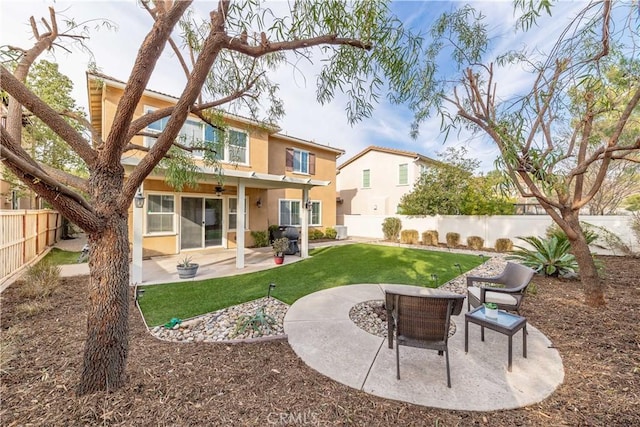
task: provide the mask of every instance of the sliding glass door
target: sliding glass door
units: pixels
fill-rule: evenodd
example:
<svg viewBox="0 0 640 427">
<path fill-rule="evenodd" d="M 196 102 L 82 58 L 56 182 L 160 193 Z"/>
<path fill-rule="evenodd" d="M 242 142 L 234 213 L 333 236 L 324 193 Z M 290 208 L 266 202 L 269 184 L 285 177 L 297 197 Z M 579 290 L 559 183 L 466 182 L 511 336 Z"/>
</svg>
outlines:
<svg viewBox="0 0 640 427">
<path fill-rule="evenodd" d="M 195 197 L 181 197 L 181 234 L 180 239 L 181 245 L 181 249 L 194 249 L 222 245 L 223 216 L 222 213 L 222 200 L 218 199 Z"/>
</svg>

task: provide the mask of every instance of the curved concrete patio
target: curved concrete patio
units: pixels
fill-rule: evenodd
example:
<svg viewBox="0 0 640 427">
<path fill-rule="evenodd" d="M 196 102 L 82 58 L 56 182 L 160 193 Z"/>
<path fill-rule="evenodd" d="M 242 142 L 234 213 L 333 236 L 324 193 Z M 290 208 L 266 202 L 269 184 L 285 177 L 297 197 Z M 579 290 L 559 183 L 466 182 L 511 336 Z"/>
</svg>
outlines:
<svg viewBox="0 0 640 427">
<path fill-rule="evenodd" d="M 294 303 L 287 312 L 284 322 L 284 328 L 291 346 L 300 358 L 310 367 L 327 376 L 350 387 L 378 396 L 425 406 L 456 410 L 486 411 L 517 408 L 533 404 L 547 398 L 563 382 L 564 372 L 560 355 L 547 338 L 532 325 L 527 324 L 527 358 L 522 358 L 522 332 L 513 336 L 513 372 L 507 372 L 507 336 L 485 329 L 485 342 L 480 341 L 480 327 L 469 323 L 469 353 L 464 353 L 464 316 L 466 305 L 461 315 L 452 317 L 458 329 L 449 340 L 449 346 L 452 388 L 447 388 L 445 359 L 435 351 L 406 347 L 400 347 L 401 380 L 396 380 L 395 348 L 390 350 L 386 339 L 368 333 L 356 326 L 349 318 L 349 311 L 355 304 L 370 300 L 383 300 L 385 286 L 405 286 L 401 285 L 361 284 L 328 289 L 305 296 Z"/>
</svg>

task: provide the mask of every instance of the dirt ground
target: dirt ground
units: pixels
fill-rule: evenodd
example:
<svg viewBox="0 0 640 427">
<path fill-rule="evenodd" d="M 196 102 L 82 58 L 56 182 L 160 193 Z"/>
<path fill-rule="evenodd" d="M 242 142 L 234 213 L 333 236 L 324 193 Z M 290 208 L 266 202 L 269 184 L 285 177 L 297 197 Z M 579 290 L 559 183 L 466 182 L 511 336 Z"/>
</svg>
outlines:
<svg viewBox="0 0 640 427">
<path fill-rule="evenodd" d="M 515 410 L 492 412 L 447 411 L 378 398 L 335 382 L 310 369 L 298 359 L 285 340 L 253 344 L 171 343 L 155 340 L 145 329 L 138 312 L 132 305 L 128 385 L 115 392 L 76 397 L 74 391 L 81 369 L 86 317 L 86 277 L 68 279 L 50 299 L 50 308 L 34 315 L 18 314 L 16 308 L 21 301 L 14 285 L 2 294 L 1 333 L 3 358 L 14 357 L 0 368 L 0 419 L 3 426 L 46 425 L 50 426 L 109 425 L 141 426 L 258 425 L 472 426 L 640 426 L 640 259 L 603 257 L 606 273 L 608 306 L 602 310 L 583 306 L 579 282 L 539 277 L 534 279 L 538 294 L 526 298 L 522 311 L 532 324 L 547 335 L 560 352 L 565 367 L 565 381 L 553 395 L 538 404 Z"/>
</svg>

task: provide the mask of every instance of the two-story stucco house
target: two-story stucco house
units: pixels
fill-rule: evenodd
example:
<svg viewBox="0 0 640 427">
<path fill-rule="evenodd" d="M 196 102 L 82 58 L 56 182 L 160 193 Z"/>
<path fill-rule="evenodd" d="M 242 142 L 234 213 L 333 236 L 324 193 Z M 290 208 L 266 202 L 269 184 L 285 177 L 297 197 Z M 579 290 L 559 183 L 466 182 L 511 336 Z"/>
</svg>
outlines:
<svg viewBox="0 0 640 427">
<path fill-rule="evenodd" d="M 176 191 L 165 180 L 162 168 L 158 167 L 144 182 L 140 190 L 144 200 L 143 213 L 136 223 L 135 208 L 130 209 L 130 237 L 132 241 L 141 240 L 144 256 L 176 254 L 185 251 L 216 247 L 227 248 L 252 246 L 251 231 L 266 231 L 269 225 L 298 225 L 306 235 L 306 227 L 326 228 L 335 226 L 336 214 L 336 159 L 345 152 L 340 149 L 283 135 L 277 127 L 268 127 L 249 119 L 225 113 L 222 117 L 228 127 L 223 131 L 209 125 L 195 116 L 190 116 L 181 130 L 181 143 L 189 144 L 193 141 L 217 144 L 216 154 L 221 170 L 205 166 L 198 151 L 192 153 L 202 174 L 197 186 Z M 112 124 L 118 102 L 122 95 L 126 83 L 107 76 L 87 73 L 91 124 L 106 136 Z M 147 89 L 136 109 L 134 120 L 153 110 L 174 105 L 178 98 Z M 167 122 L 163 119 L 149 125 L 143 132 L 146 136 L 135 136 L 132 143 L 148 147 L 156 141 L 151 135 L 161 133 Z M 127 175 L 145 154 L 140 151 L 125 152 L 122 161 Z M 134 230 L 142 235 L 136 239 Z"/>
<path fill-rule="evenodd" d="M 342 215 L 389 215 L 396 214 L 398 205 L 403 195 L 412 191 L 417 180 L 427 167 L 434 166 L 438 162 L 418 153 L 374 146 L 370 146 L 338 166 L 337 186 L 339 194 L 338 213 L 338 223 L 342 223 Z"/>
</svg>

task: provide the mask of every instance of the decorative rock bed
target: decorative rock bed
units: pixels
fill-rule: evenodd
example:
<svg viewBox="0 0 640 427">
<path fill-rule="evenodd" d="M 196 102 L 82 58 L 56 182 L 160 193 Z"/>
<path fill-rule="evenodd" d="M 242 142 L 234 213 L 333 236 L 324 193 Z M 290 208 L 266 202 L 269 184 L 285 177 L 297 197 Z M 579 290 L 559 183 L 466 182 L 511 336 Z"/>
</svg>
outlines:
<svg viewBox="0 0 640 427">
<path fill-rule="evenodd" d="M 251 340 L 265 337 L 280 338 L 284 336 L 283 320 L 289 306 L 274 298 L 263 298 L 186 320 L 170 329 L 161 326 L 151 327 L 151 333 L 160 339 L 171 341 L 192 342 L 215 342 L 237 340 Z M 355 305 L 350 312 L 350 319 L 362 329 L 376 336 L 385 337 L 387 332 L 386 313 L 382 306 L 383 300 L 364 301 Z M 488 261 L 467 273 L 480 276 L 491 276 L 496 275 L 504 269 L 505 259 L 501 256 L 494 255 Z M 441 289 L 466 295 L 466 273 L 443 285 Z M 262 306 L 265 314 L 264 319 L 257 319 L 256 315 Z M 452 330 L 451 335 L 455 330 L 455 325 L 452 321 Z M 252 319 L 256 321 L 251 324 Z"/>
</svg>

